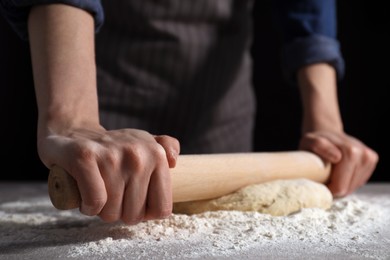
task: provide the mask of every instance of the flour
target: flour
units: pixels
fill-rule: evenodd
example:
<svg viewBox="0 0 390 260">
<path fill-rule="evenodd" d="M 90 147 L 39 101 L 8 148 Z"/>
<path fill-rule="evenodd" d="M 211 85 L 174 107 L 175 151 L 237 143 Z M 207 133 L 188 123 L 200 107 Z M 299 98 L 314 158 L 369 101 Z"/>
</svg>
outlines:
<svg viewBox="0 0 390 260">
<path fill-rule="evenodd" d="M 390 237 L 381 237 L 381 230 L 390 223 L 390 196 L 378 196 L 374 199 L 361 195 L 351 195 L 342 199 L 336 199 L 329 210 L 317 209 L 303 209 L 296 214 L 278 217 L 255 212 L 223 211 L 207 212 L 191 216 L 175 214 L 165 220 L 154 220 L 141 223 L 134 226 L 128 226 L 118 223 L 113 224 L 105 223 L 96 218 L 92 218 L 81 215 L 77 210 L 69 211 L 59 211 L 54 209 L 47 197 L 39 197 L 18 201 L 13 201 L 0 204 L 0 249 L 15 250 L 27 245 L 44 245 L 48 247 L 64 247 L 57 259 L 199 259 L 226 259 L 249 254 L 254 251 L 272 252 L 277 255 L 281 248 L 291 251 L 291 259 L 295 258 L 293 248 L 308 250 L 315 247 L 319 255 L 340 252 L 346 255 L 350 253 L 366 259 L 389 259 Z M 382 246 L 377 244 L 378 239 L 385 240 Z M 373 251 L 368 249 L 372 245 Z"/>
</svg>

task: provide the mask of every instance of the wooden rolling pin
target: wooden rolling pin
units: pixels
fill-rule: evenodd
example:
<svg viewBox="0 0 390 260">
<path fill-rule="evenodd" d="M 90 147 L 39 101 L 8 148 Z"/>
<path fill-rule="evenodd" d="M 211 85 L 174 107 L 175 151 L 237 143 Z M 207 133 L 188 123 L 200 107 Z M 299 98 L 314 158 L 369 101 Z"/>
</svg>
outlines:
<svg viewBox="0 0 390 260">
<path fill-rule="evenodd" d="M 324 183 L 328 180 L 330 172 L 330 164 L 326 164 L 316 155 L 312 153 L 303 151 L 285 151 L 281 152 L 268 152 L 246 153 L 188 155 L 180 155 L 175 168 L 171 169 L 172 181 L 173 202 L 182 202 L 216 198 L 233 192 L 245 186 L 280 179 L 306 178 L 317 182 Z M 65 210 L 79 207 L 81 200 L 76 181 L 60 167 L 56 166 L 51 169 L 48 179 L 48 189 L 50 198 L 53 205 L 58 209 Z"/>
</svg>

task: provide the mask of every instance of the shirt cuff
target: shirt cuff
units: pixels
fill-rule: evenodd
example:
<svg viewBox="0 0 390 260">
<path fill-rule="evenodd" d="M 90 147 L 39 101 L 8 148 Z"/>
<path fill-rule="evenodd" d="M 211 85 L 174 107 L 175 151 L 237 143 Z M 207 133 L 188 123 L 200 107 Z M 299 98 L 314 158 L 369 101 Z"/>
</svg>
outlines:
<svg viewBox="0 0 390 260">
<path fill-rule="evenodd" d="M 298 38 L 291 43 L 284 46 L 282 50 L 282 69 L 287 81 L 293 85 L 297 85 L 296 73 L 299 68 L 306 65 L 323 62 L 327 63 L 334 67 L 336 71 L 338 80 L 340 80 L 344 77 L 345 69 L 344 59 L 343 58 L 340 50 L 340 46 L 338 41 L 332 38 L 321 35 L 313 35 L 306 37 Z"/>
<path fill-rule="evenodd" d="M 28 34 L 27 21 L 29 13 L 31 7 L 35 5 L 52 4 L 65 4 L 80 8 L 85 10 L 93 15 L 95 23 L 95 32 L 98 32 L 104 21 L 104 14 L 102 6 L 100 0 L 0 0 L 0 12 L 5 18 L 17 34 L 24 40 L 28 41 Z"/>
</svg>

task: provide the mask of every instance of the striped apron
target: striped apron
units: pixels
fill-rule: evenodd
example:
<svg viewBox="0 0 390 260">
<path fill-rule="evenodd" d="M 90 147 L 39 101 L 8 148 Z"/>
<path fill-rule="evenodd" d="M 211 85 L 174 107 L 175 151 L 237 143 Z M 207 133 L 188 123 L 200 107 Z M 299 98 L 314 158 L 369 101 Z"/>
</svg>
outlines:
<svg viewBox="0 0 390 260">
<path fill-rule="evenodd" d="M 153 134 L 166 134 L 175 137 L 180 141 L 182 154 L 191 153 L 207 153 L 244 152 L 252 150 L 254 121 L 255 117 L 255 97 L 252 85 L 252 65 L 250 49 L 252 41 L 252 1 L 247 0 L 102 0 L 105 13 L 105 23 L 96 38 L 96 56 L 98 71 L 98 91 L 101 122 L 107 129 L 134 128 L 145 130 Z"/>
</svg>

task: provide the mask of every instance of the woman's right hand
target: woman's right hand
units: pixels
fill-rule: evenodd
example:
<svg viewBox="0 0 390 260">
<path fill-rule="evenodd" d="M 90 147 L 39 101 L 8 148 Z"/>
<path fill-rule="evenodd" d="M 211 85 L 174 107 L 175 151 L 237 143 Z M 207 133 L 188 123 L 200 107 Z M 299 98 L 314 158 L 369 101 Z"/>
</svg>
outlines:
<svg viewBox="0 0 390 260">
<path fill-rule="evenodd" d="M 38 109 L 38 152 L 41 160 L 50 169 L 54 164 L 62 167 L 76 180 L 82 199 L 80 210 L 85 215 L 98 215 L 102 219 L 109 222 L 121 220 L 129 224 L 135 224 L 143 220 L 166 217 L 172 212 L 172 194 L 169 167 L 174 167 L 180 149 L 178 140 L 168 136 L 154 136 L 144 131 L 133 129 L 125 129 L 109 131 L 100 126 L 98 108 L 94 41 L 95 31 L 93 14 L 85 10 L 65 4 L 41 4 L 31 8 L 28 19 L 29 39 Z"/>
<path fill-rule="evenodd" d="M 164 218 L 170 215 L 172 211 L 172 198 L 171 177 L 168 169 L 174 167 L 180 150 L 180 145 L 177 139 L 169 136 L 155 136 L 145 131 L 134 129 L 125 129 L 108 131 L 99 126 L 84 128 L 73 128 L 54 132 L 50 131 L 38 138 L 38 149 L 39 155 L 44 164 L 49 168 L 54 165 L 58 165 L 65 169 L 76 181 L 81 195 L 81 201 L 80 211 L 84 214 L 90 216 L 97 215 L 106 222 L 111 222 L 120 220 L 128 224 L 135 224 L 144 220 Z"/>
</svg>

